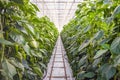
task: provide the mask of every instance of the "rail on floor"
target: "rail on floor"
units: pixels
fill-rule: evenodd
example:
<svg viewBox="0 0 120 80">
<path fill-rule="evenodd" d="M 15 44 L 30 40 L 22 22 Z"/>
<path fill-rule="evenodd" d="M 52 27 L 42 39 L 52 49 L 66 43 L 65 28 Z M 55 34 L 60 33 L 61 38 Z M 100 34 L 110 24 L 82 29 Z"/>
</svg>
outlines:
<svg viewBox="0 0 120 80">
<path fill-rule="evenodd" d="M 60 36 L 59 36 L 53 51 L 50 61 L 49 61 L 47 69 L 47 73 L 44 79 L 42 80 L 74 80 L 72 73 L 72 71 L 68 62 L 68 60 L 64 47 Z"/>
</svg>

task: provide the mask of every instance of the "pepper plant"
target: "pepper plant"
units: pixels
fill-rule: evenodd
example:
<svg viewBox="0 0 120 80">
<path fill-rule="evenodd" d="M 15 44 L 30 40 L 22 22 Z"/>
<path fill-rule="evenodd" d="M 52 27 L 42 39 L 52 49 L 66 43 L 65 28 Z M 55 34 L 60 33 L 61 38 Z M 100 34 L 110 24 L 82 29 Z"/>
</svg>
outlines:
<svg viewBox="0 0 120 80">
<path fill-rule="evenodd" d="M 46 66 L 49 60 L 57 38 L 58 34 L 57 28 L 55 26 L 46 16 L 41 18 L 37 17 L 36 12 L 39 11 L 39 10 L 36 5 L 32 3 L 28 0 L 0 0 L 0 80 L 42 80 L 46 72 Z"/>
<path fill-rule="evenodd" d="M 79 7 L 78 8 L 75 13 L 75 18 L 70 21 L 67 25 L 65 25 L 63 30 L 61 33 L 62 38 L 65 48 L 66 49 L 70 64 L 73 70 L 73 74 L 76 80 L 119 80 L 120 78 L 120 1 L 118 0 L 87 0 L 77 6 Z"/>
</svg>

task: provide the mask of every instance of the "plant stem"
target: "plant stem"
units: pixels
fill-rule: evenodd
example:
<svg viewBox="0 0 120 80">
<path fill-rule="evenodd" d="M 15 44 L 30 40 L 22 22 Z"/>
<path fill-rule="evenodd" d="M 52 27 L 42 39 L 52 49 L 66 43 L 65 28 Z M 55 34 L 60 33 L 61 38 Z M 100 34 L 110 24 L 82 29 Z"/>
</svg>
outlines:
<svg viewBox="0 0 120 80">
<path fill-rule="evenodd" d="M 1 69 L 1 64 L 3 60 L 4 54 L 5 45 L 3 44 L 0 45 L 1 46 L 0 57 L 0 67 Z M 2 32 L 4 31 L 3 30 L 4 25 L 5 27 L 5 16 L 2 14 L 0 17 L 1 17 L 0 20 L 0 24 L 1 32 Z M 1 37 L 0 38 L 4 38 L 4 37 L 3 33 L 2 33 L 1 34 Z M 5 14 L 5 11 L 4 12 Z"/>
</svg>

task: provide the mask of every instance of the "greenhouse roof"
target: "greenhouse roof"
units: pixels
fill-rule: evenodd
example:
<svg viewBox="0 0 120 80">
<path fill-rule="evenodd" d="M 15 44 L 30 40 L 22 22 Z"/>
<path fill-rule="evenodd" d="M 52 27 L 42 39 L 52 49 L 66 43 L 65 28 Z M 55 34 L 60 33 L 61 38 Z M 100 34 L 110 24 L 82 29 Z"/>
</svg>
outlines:
<svg viewBox="0 0 120 80">
<path fill-rule="evenodd" d="M 77 6 L 78 4 L 84 0 L 31 0 L 31 2 L 37 5 L 40 10 L 40 12 L 37 12 L 38 16 L 40 17 L 45 16 L 45 15 L 49 17 L 52 22 L 54 22 L 59 31 L 61 31 L 63 26 L 64 25 L 68 23 L 70 19 L 72 19 L 74 16 L 75 10 L 76 12 Z"/>
</svg>

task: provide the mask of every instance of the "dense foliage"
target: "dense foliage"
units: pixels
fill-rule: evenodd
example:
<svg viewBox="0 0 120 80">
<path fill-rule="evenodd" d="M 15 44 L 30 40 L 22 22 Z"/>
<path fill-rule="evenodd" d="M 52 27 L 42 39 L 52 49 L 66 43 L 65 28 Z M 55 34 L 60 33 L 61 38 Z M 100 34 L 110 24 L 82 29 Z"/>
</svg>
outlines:
<svg viewBox="0 0 120 80">
<path fill-rule="evenodd" d="M 35 12 L 40 10 L 33 4 L 27 0 L 0 0 L 0 80 L 42 80 L 43 74 L 46 70 L 46 65 L 48 62 L 50 57 L 56 40 L 58 35 L 58 32 L 55 26 L 52 22 L 50 22 L 49 18 L 46 17 L 38 18 Z"/>
<path fill-rule="evenodd" d="M 70 21 L 67 25 L 65 25 L 63 30 L 61 34 L 64 45 L 68 55 L 69 61 L 73 70 L 74 76 L 76 79 L 77 80 L 120 80 L 120 0 L 91 0 L 87 1 L 87 0 L 85 2 L 81 3 L 78 5 L 78 9 L 76 10 L 76 14 L 75 18 Z"/>
</svg>

